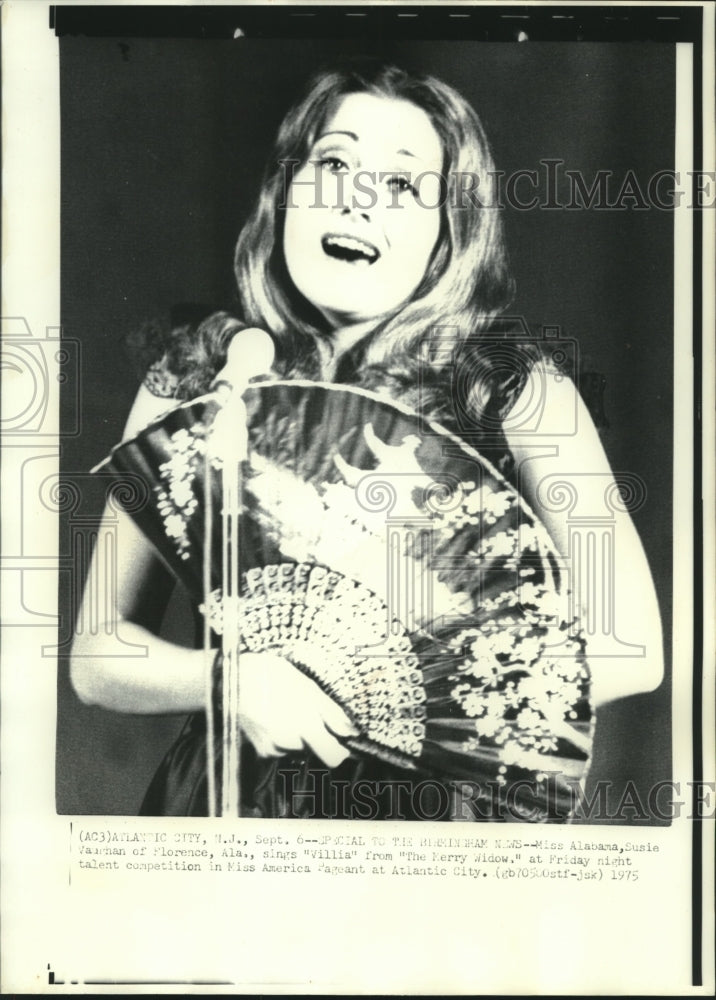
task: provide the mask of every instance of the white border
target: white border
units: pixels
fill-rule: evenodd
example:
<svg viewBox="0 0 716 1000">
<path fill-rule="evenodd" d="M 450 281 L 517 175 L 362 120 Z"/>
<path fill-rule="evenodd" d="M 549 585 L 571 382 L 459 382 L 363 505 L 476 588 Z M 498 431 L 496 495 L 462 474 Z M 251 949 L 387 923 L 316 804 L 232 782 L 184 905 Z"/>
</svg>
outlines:
<svg viewBox="0 0 716 1000">
<path fill-rule="evenodd" d="M 295 989 L 418 992 L 474 992 L 477 978 L 483 992 L 639 992 L 666 995 L 710 995 L 714 975 L 705 951 L 704 989 L 690 988 L 690 824 L 685 820 L 664 831 L 608 828 L 608 837 L 648 838 L 662 843 L 660 880 L 638 899 L 523 891 L 475 895 L 470 904 L 442 889 L 412 886 L 385 895 L 385 912 L 376 911 L 374 895 L 360 886 L 317 886 L 310 906 L 296 884 L 266 885 L 237 916 L 233 907 L 236 887 L 196 886 L 152 882 L 148 893 L 100 882 L 73 889 L 68 884 L 68 818 L 53 814 L 55 717 L 55 662 L 39 655 L 41 643 L 27 644 L 24 629 L 4 632 L 2 757 L 4 767 L 2 795 L 3 990 L 47 992 L 47 963 L 68 974 L 131 976 L 136 969 L 189 969 L 199 929 L 223 912 L 231 912 L 234 924 L 218 928 L 200 959 L 221 977 L 239 941 L 249 939 L 255 948 L 247 967 L 265 970 L 260 980 L 209 992 L 287 992 Z M 46 151 L 59 149 L 58 46 L 47 26 L 47 4 L 12 0 L 3 5 L 3 186 L 7 195 L 3 234 L 3 316 L 24 315 L 36 339 L 59 317 L 59 175 L 57 158 Z M 691 266 L 680 254 L 675 274 L 675 366 L 675 511 L 692 510 L 691 483 L 691 428 L 691 364 L 682 347 L 691 323 Z M 713 411 L 704 405 L 705 535 L 706 539 L 704 724 L 707 779 L 713 779 L 713 710 L 713 638 L 708 628 L 714 606 L 713 567 Z M 681 521 L 674 551 L 675 586 L 674 661 L 677 671 L 692 661 L 689 639 L 692 607 L 691 564 Z M 713 400 L 713 267 L 714 215 L 704 212 L 704 401 Z M 690 687 L 674 684 L 674 759 L 676 780 L 688 781 L 691 774 Z M 713 3 L 704 7 L 704 73 L 705 167 L 713 169 Z M 633 966 L 616 967 L 605 941 L 619 934 L 632 934 Z M 677 58 L 677 101 L 689 100 L 691 47 L 679 47 Z M 19 536 L 20 510 L 6 503 L 3 514 L 3 554 Z M 32 597 L 34 607 L 56 607 L 56 580 L 49 571 Z M 57 557 L 56 523 L 47 512 L 38 511 L 37 530 L 46 533 L 48 560 Z M 675 213 L 675 245 L 690 254 L 691 217 L 682 211 Z M 2 472 L 5 498 L 18 480 L 15 453 L 5 449 Z M 690 141 L 680 117 L 676 170 L 690 169 Z M 712 870 L 713 824 L 704 823 L 705 876 Z M 3 572 L 3 609 L 16 604 L 13 575 Z M 711 941 L 713 903 L 706 882 L 704 941 Z M 53 346 L 46 351 L 52 386 L 51 406 L 58 412 Z M 448 930 L 439 940 L 444 953 L 430 966 L 437 932 Z M 49 437 L 33 442 L 51 453 L 57 444 Z M 349 960 L 359 950 L 366 956 L 356 969 Z M 62 991 L 97 992 L 97 987 L 64 987 Z M 381 950 L 385 940 L 394 946 L 391 956 Z M 317 943 L 323 958 L 319 969 L 315 957 Z M 172 829 L 184 828 L 180 819 L 167 824 Z M 123 985 L 106 992 L 133 992 Z M 287 952 L 276 955 L 279 940 Z M 13 569 L 4 555 L 2 569 Z"/>
</svg>

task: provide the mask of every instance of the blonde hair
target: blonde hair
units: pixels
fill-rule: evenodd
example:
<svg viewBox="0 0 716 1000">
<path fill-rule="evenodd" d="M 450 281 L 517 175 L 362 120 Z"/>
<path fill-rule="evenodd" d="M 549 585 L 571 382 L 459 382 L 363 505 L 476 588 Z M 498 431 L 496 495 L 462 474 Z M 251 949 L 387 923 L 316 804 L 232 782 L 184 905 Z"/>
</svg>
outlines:
<svg viewBox="0 0 716 1000">
<path fill-rule="evenodd" d="M 450 86 L 430 76 L 414 76 L 396 67 L 381 65 L 368 70 L 355 68 L 324 71 L 315 76 L 301 99 L 284 118 L 267 168 L 257 204 L 239 237 L 235 257 L 235 271 L 245 322 L 271 330 L 287 369 L 296 368 L 315 375 L 318 362 L 314 341 L 328 332 L 321 316 L 297 291 L 289 278 L 283 253 L 284 216 L 280 206 L 286 193 L 285 162 L 304 164 L 323 124 L 346 95 L 363 92 L 412 102 L 427 113 L 443 145 L 445 193 L 439 238 L 425 275 L 410 302 L 376 327 L 362 347 L 362 367 L 404 370 L 405 377 L 414 363 L 432 365 L 441 331 L 449 330 L 451 341 L 479 334 L 509 304 L 514 290 L 509 272 L 501 219 L 494 195 L 495 169 L 490 148 L 480 120 L 467 101 Z M 465 197 L 461 187 L 465 175 L 479 180 L 479 199 Z"/>
<path fill-rule="evenodd" d="M 508 307 L 514 293 L 495 190 L 497 176 L 489 144 L 478 115 L 463 97 L 450 86 L 430 76 L 417 76 L 391 65 L 365 65 L 321 71 L 310 82 L 304 94 L 283 119 L 266 169 L 257 202 L 239 237 L 233 262 L 243 316 L 240 321 L 224 313 L 214 313 L 196 327 L 177 330 L 167 353 L 179 367 L 179 395 L 186 399 L 206 389 L 216 371 L 223 365 L 228 342 L 236 331 L 248 325 L 266 329 L 276 341 L 278 370 L 286 377 L 322 378 L 322 356 L 316 344 L 331 332 L 319 311 L 297 291 L 287 271 L 283 246 L 286 162 L 303 166 L 321 129 L 342 99 L 349 94 L 364 93 L 409 101 L 426 112 L 441 141 L 444 155 L 443 173 L 446 197 L 442 200 L 440 233 L 424 278 L 409 302 L 385 319 L 342 360 L 338 378 L 372 388 L 383 388 L 446 423 L 453 410 L 452 386 L 445 369 L 456 361 L 471 384 L 469 393 L 476 411 L 504 414 L 524 384 L 533 349 L 507 335 L 495 361 L 481 339 L 486 330 L 494 333 L 495 319 Z M 464 177 L 476 180 L 479 197 L 462 197 Z"/>
</svg>

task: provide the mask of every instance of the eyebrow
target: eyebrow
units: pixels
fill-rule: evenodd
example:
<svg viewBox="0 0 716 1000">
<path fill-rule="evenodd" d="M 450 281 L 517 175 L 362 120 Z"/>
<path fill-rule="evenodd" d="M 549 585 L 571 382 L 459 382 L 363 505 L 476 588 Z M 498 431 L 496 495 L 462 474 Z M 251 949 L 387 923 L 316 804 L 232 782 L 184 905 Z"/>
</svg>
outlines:
<svg viewBox="0 0 716 1000">
<path fill-rule="evenodd" d="M 354 132 L 347 130 L 331 130 L 331 131 L 324 133 L 317 138 L 317 142 L 331 135 L 345 135 L 357 142 L 359 141 L 359 136 Z M 418 158 L 415 154 L 406 149 L 399 149 L 395 152 L 399 155 L 404 155 L 413 158 Z"/>
</svg>

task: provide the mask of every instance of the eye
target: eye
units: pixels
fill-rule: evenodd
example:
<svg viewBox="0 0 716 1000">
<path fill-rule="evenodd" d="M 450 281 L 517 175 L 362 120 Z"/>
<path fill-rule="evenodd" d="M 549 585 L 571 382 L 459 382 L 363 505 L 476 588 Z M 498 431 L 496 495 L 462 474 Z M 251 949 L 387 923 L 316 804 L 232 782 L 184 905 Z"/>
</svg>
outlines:
<svg viewBox="0 0 716 1000">
<path fill-rule="evenodd" d="M 397 190 L 400 194 L 410 191 L 414 196 L 417 195 L 417 191 L 414 185 L 410 183 L 409 175 L 399 174 L 387 177 L 387 183 L 390 189 Z"/>
<path fill-rule="evenodd" d="M 349 169 L 347 163 L 342 159 L 335 155 L 327 155 L 320 157 L 314 162 L 321 167 L 326 168 L 329 172 L 334 174 L 346 172 Z"/>
</svg>

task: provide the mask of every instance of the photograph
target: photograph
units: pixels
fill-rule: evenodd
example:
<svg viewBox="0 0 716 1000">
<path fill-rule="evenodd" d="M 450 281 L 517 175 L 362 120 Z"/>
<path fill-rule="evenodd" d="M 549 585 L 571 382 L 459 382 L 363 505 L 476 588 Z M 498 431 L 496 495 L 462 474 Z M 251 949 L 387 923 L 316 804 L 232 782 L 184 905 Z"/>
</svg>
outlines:
<svg viewBox="0 0 716 1000">
<path fill-rule="evenodd" d="M 80 431 L 63 447 L 63 483 L 74 498 L 60 514 L 72 554 L 63 620 L 76 623 L 60 668 L 56 807 L 65 814 L 221 815 L 226 808 L 256 817 L 524 821 L 669 822 L 648 790 L 671 777 L 669 666 L 672 518 L 675 47 L 621 44 L 253 38 L 228 39 L 61 37 L 62 329 L 82 353 Z"/>
<path fill-rule="evenodd" d="M 715 519 L 714 3 L 665 5 L 325 3 L 6 3 L 2 5 L 3 116 L 1 809 L 2 992 L 22 993 L 297 995 L 713 995 Z"/>
</svg>

